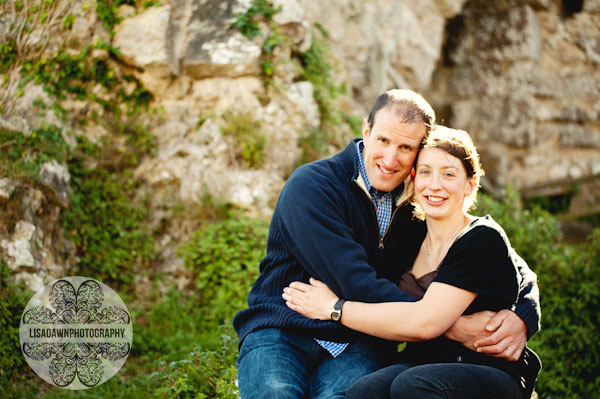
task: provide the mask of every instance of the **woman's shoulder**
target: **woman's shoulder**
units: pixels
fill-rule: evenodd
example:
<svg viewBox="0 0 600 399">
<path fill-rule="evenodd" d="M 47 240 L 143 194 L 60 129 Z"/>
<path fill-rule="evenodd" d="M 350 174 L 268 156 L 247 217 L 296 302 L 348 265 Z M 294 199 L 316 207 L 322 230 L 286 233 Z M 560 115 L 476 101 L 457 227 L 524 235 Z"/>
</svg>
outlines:
<svg viewBox="0 0 600 399">
<path fill-rule="evenodd" d="M 474 218 L 471 222 L 463 231 L 459 236 L 459 238 L 468 238 L 471 240 L 476 237 L 480 239 L 487 239 L 496 241 L 501 240 L 510 248 L 510 243 L 504 230 L 493 218 L 490 214 L 483 216 L 471 216 Z"/>
</svg>

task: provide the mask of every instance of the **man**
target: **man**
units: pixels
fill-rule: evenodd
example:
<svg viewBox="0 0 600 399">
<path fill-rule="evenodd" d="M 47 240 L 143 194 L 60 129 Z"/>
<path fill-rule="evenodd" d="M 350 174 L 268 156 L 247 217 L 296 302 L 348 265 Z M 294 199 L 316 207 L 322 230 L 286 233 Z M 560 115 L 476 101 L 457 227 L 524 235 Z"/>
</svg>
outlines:
<svg viewBox="0 0 600 399">
<path fill-rule="evenodd" d="M 404 190 L 404 182 L 411 170 L 421 143 L 436 118 L 431 107 L 419 94 L 406 90 L 390 90 L 378 98 L 367 120 L 363 122 L 363 140 L 353 140 L 346 149 L 333 157 L 302 166 L 293 173 L 282 191 L 271 222 L 266 255 L 260 265 L 261 272 L 248 297 L 249 308 L 235 315 L 234 326 L 239 336 L 238 381 L 242 398 L 341 398 L 356 379 L 386 365 L 395 351 L 394 344 L 349 330 L 335 322 L 308 319 L 288 309 L 281 297 L 283 288 L 293 281 L 307 281 L 311 276 L 323 281 L 341 298 L 370 302 L 415 300 L 396 287 L 401 274 L 411 266 L 425 235 L 425 225 L 411 219 L 412 209 L 408 202 L 408 190 Z M 490 312 L 461 318 L 445 335 L 472 348 L 477 344 L 480 351 L 511 359 L 518 358 L 528 336 L 539 329 L 539 309 L 535 276 L 525 265 L 521 265 L 522 288 L 515 312 L 503 311 L 491 318 Z M 338 303 L 332 311 L 332 319 L 338 318 L 342 307 Z"/>
</svg>

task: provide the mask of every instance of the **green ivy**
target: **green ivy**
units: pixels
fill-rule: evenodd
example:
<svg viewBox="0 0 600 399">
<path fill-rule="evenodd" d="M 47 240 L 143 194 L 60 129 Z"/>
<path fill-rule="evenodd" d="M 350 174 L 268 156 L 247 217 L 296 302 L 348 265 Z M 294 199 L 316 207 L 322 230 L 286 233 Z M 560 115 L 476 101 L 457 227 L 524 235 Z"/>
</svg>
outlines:
<svg viewBox="0 0 600 399">
<path fill-rule="evenodd" d="M 104 28 L 114 37 L 114 26 L 118 24 L 122 20 L 117 15 L 119 7 L 126 4 L 133 6 L 135 5 L 135 0 L 96 0 L 95 4 L 97 4 L 95 8 L 97 17 L 101 21 Z"/>
<path fill-rule="evenodd" d="M 127 162 L 129 150 L 134 149 L 124 148 L 121 152 L 121 159 L 113 153 L 115 145 L 107 139 L 95 146 L 84 137 L 79 137 L 76 155 L 71 157 L 68 163 L 72 186 L 71 205 L 64 211 L 62 224 L 68 238 L 76 245 L 79 261 L 77 265 L 78 273 L 127 288 L 132 288 L 133 278 L 136 268 L 148 266 L 153 255 L 153 239 L 145 224 L 148 216 L 147 207 L 143 201 L 136 201 L 133 197 L 138 184 L 133 178 L 131 167 Z M 96 165 L 89 165 L 93 159 Z M 102 161 L 108 161 L 104 166 Z"/>
<path fill-rule="evenodd" d="M 236 157 L 244 166 L 256 169 L 260 167 L 264 159 L 264 148 L 266 144 L 266 135 L 262 133 L 260 121 L 253 120 L 249 114 L 235 114 L 230 112 L 223 115 L 225 125 L 221 127 L 221 134 L 226 137 L 232 137 L 236 143 Z"/>
<path fill-rule="evenodd" d="M 106 50 L 110 57 L 116 57 L 119 53 L 118 49 L 100 40 L 96 45 L 86 45 L 82 51 L 74 55 L 64 49 L 60 51 L 51 58 L 47 59 L 43 58 L 38 60 L 26 60 L 22 63 L 21 70 L 22 79 L 17 88 L 22 88 L 30 81 L 43 85 L 44 89 L 51 97 L 61 100 L 71 96 L 79 100 L 91 100 L 101 105 L 106 112 L 120 112 L 114 102 L 104 100 L 93 92 L 96 85 L 100 84 L 107 94 L 114 90 L 120 101 L 132 108 L 131 113 L 139 110 L 141 106 L 147 106 L 153 97 L 147 90 L 143 88 L 133 76 L 127 75 L 122 77 L 112 68 L 107 60 L 91 57 L 91 51 L 96 50 Z M 125 91 L 124 85 L 131 82 L 135 82 L 135 89 L 129 94 Z"/>
<path fill-rule="evenodd" d="M 182 244 L 178 252 L 183 257 L 186 267 L 194 273 L 196 284 L 201 301 L 199 305 L 206 311 L 205 323 L 216 325 L 232 318 L 236 312 L 243 309 L 246 305 L 246 297 L 252 284 L 258 276 L 258 265 L 265 254 L 268 225 L 266 221 L 244 218 L 240 217 L 209 225 L 195 232 L 187 243 Z"/>
<path fill-rule="evenodd" d="M 244 12 L 235 14 L 235 20 L 232 25 L 232 28 L 239 30 L 241 34 L 250 40 L 261 34 L 258 23 L 262 21 L 267 23 L 271 22 L 274 15 L 281 11 L 281 7 L 276 8 L 272 2 L 267 0 L 253 0 L 249 8 Z"/>
<path fill-rule="evenodd" d="M 237 373 L 235 363 L 237 356 L 237 340 L 230 326 L 226 325 L 221 333 L 222 346 L 214 350 L 198 347 L 181 360 L 167 363 L 163 362 L 160 369 L 151 375 L 161 381 L 161 387 L 154 392 L 154 398 L 177 398 L 181 399 L 210 398 L 214 397 L 226 399 L 238 399 L 239 393 L 236 385 Z"/>
<path fill-rule="evenodd" d="M 314 90 L 314 97 L 318 105 L 321 117 L 322 125 L 339 125 L 344 122 L 345 116 L 334 104 L 333 100 L 335 100 L 339 94 L 346 94 L 347 90 L 344 85 L 340 86 L 334 84 L 333 74 L 334 69 L 331 50 L 327 42 L 328 34 L 324 28 L 319 24 L 315 24 L 313 31 L 311 46 L 305 53 L 300 56 L 302 69 L 301 74 L 302 79 L 309 81 L 313 84 Z"/>
<path fill-rule="evenodd" d="M 0 128 L 0 175 L 13 178 L 28 178 L 32 180 L 39 180 L 39 172 L 42 164 L 52 160 L 56 160 L 60 163 L 65 163 L 69 154 L 69 149 L 62 136 L 60 128 L 53 126 L 48 126 L 34 131 L 27 136 L 19 132 L 10 131 Z"/>
<path fill-rule="evenodd" d="M 540 356 L 543 366 L 536 388 L 542 398 L 573 398 L 594 397 L 600 390 L 600 284 L 600 229 L 596 229 L 587 243 L 579 246 L 570 245 L 562 241 L 560 226 L 552 215 L 539 207 L 528 210 L 521 207 L 518 195 L 510 189 L 504 201 L 498 202 L 481 194 L 477 210 L 479 214 L 489 213 L 504 229 L 513 246 L 537 274 L 542 311 L 542 329 L 531 338 L 530 345 Z"/>
<path fill-rule="evenodd" d="M 235 20 L 230 27 L 236 29 L 247 39 L 252 40 L 261 34 L 259 27 L 259 22 L 264 22 L 270 27 L 270 34 L 263 43 L 261 47 L 260 67 L 264 82 L 266 86 L 272 86 L 276 67 L 274 56 L 275 49 L 285 43 L 286 39 L 273 22 L 273 16 L 282 10 L 281 6 L 276 8 L 273 3 L 267 0 L 253 0 L 250 6 L 245 12 L 235 14 Z"/>
<path fill-rule="evenodd" d="M 0 394 L 5 390 L 9 390 L 10 386 L 17 382 L 21 382 L 25 376 L 32 376 L 29 367 L 20 348 L 19 337 L 19 329 L 21 316 L 29 300 L 33 294 L 22 284 L 9 282 L 11 271 L 4 261 L 0 260 L 0 329 L 2 332 L 0 335 Z M 3 399 L 11 397 L 17 398 L 17 396 L 2 395 Z"/>
<path fill-rule="evenodd" d="M 6 39 L 6 42 L 0 42 L 0 74 L 9 69 L 11 65 L 15 62 L 18 56 L 14 40 Z"/>
</svg>

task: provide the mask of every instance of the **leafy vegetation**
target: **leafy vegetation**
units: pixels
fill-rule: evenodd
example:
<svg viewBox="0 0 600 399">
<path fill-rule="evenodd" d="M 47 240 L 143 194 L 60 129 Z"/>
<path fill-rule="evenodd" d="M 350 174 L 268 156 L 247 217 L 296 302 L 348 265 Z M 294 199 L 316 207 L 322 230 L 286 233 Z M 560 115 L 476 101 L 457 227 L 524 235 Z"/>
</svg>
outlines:
<svg viewBox="0 0 600 399">
<path fill-rule="evenodd" d="M 114 36 L 114 28 L 121 20 L 121 18 L 117 16 L 119 8 L 123 5 L 129 5 L 134 7 L 138 5 L 143 8 L 147 8 L 153 6 L 159 6 L 161 5 L 159 1 L 149 0 L 145 0 L 141 1 L 137 0 L 95 0 L 95 9 L 97 17 L 101 21 L 104 28 L 110 33 L 111 37 Z"/>
<path fill-rule="evenodd" d="M 596 229 L 586 244 L 570 245 L 562 241 L 560 226 L 552 215 L 538 206 L 531 210 L 521 209 L 517 194 L 510 191 L 505 200 L 500 203 L 482 195 L 478 203 L 478 212 L 482 214 L 489 213 L 503 226 L 513 246 L 537 274 L 540 289 L 542 312 L 542 329 L 530 340 L 530 345 L 541 357 L 544 366 L 535 388 L 542 398 L 570 398 L 593 397 L 600 391 L 600 331 L 598 327 L 600 320 L 600 229 Z"/>
<path fill-rule="evenodd" d="M 245 12 L 236 14 L 231 28 L 236 29 L 247 39 L 252 40 L 262 34 L 259 26 L 260 22 L 266 24 L 269 28 L 269 34 L 261 46 L 261 54 L 260 67 L 266 87 L 273 85 L 276 67 L 275 52 L 276 48 L 287 43 L 286 37 L 282 34 L 277 26 L 272 22 L 273 16 L 281 11 L 281 7 L 275 7 L 272 2 L 265 0 L 253 0 L 249 7 Z"/>
<path fill-rule="evenodd" d="M 327 32 L 320 24 L 315 24 L 310 49 L 300 56 L 302 64 L 301 77 L 305 80 L 310 81 L 314 87 L 314 96 L 319 108 L 322 124 L 339 125 L 344 121 L 344 113 L 336 107 L 333 101 L 339 94 L 346 94 L 346 89 L 344 85 L 339 86 L 335 84 L 331 50 L 326 40 L 328 36 Z"/>
<path fill-rule="evenodd" d="M 4 261 L 0 260 L 0 330 L 3 332 L 0 335 L 0 395 L 5 389 L 6 391 L 13 385 L 22 382 L 26 376 L 31 378 L 32 374 L 24 358 L 20 349 L 19 336 L 19 328 L 21 316 L 26 305 L 33 293 L 26 288 L 24 284 L 13 283 L 9 282 L 10 270 Z M 17 397 L 15 393 L 15 396 L 1 396 L 5 398 Z"/>
<path fill-rule="evenodd" d="M 308 134 L 300 138 L 299 144 L 303 151 L 299 164 L 313 161 L 327 153 L 326 148 L 331 144 L 335 148 L 339 148 L 347 144 L 349 137 L 340 133 L 340 126 L 347 124 L 350 129 L 350 135 L 360 135 L 361 119 L 354 116 L 347 116 L 336 104 L 337 96 L 348 94 L 345 85 L 336 85 L 334 77 L 334 62 L 330 47 L 327 41 L 328 33 L 321 25 L 315 24 L 313 31 L 311 46 L 306 52 L 300 55 L 300 77 L 313 84 L 313 96 L 318 106 L 320 117 L 320 126 L 308 130 Z"/>
<path fill-rule="evenodd" d="M 239 30 L 242 35 L 251 40 L 260 35 L 259 23 L 262 22 L 268 23 L 272 22 L 272 19 L 275 14 L 281 11 L 281 7 L 276 8 L 271 1 L 265 0 L 253 0 L 249 7 L 245 12 L 236 14 L 235 17 L 236 18 L 232 25 L 232 28 Z"/>
<path fill-rule="evenodd" d="M 236 144 L 235 153 L 235 158 L 245 166 L 251 168 L 258 169 L 261 165 L 264 158 L 264 149 L 266 142 L 266 136 L 262 133 L 260 121 L 253 120 L 249 114 L 241 114 L 227 113 L 223 115 L 225 125 L 221 127 L 221 133 L 226 137 L 232 137 Z"/>
<path fill-rule="evenodd" d="M 161 385 L 155 392 L 155 397 L 168 398 L 181 398 L 216 397 L 226 399 L 235 399 L 240 396 L 236 385 L 237 375 L 235 364 L 237 357 L 237 338 L 231 326 L 223 325 L 221 336 L 223 346 L 213 349 L 206 349 L 198 346 L 183 359 L 167 363 L 162 361 L 159 365 L 159 370 L 153 374 L 160 380 Z"/>
<path fill-rule="evenodd" d="M 61 130 L 55 126 L 49 126 L 36 130 L 27 137 L 19 132 L 10 131 L 0 128 L 0 153 L 3 159 L 0 163 L 0 175 L 5 177 L 37 180 L 40 169 L 43 163 L 55 160 L 59 162 L 65 162 L 69 154 L 69 149 L 62 136 Z"/>
<path fill-rule="evenodd" d="M 265 253 L 268 227 L 265 221 L 240 218 L 234 218 L 213 225 L 209 225 L 193 234 L 189 241 L 180 248 L 179 254 L 183 257 L 186 266 L 194 273 L 196 280 L 196 286 L 206 307 L 207 313 L 203 323 L 212 323 L 221 324 L 224 320 L 231 319 L 235 313 L 246 306 L 246 297 L 254 281 L 258 276 L 258 270 L 257 266 Z"/>
<path fill-rule="evenodd" d="M 144 225 L 147 215 L 147 209 L 142 201 L 131 201 L 138 183 L 134 181 L 131 170 L 115 171 L 110 169 L 121 167 L 116 162 L 102 166 L 91 167 L 85 164 L 90 159 L 104 159 L 98 155 L 108 147 L 105 142 L 104 147 L 91 145 L 86 139 L 80 137 L 78 149 L 82 152 L 80 157 L 72 157 L 69 161 L 69 168 L 73 193 L 71 197 L 71 204 L 65 211 L 62 224 L 68 237 L 76 246 L 79 259 L 76 272 L 80 275 L 92 277 L 116 286 L 131 289 L 135 272 L 139 271 L 139 267 L 148 266 L 153 254 L 153 237 Z"/>
</svg>

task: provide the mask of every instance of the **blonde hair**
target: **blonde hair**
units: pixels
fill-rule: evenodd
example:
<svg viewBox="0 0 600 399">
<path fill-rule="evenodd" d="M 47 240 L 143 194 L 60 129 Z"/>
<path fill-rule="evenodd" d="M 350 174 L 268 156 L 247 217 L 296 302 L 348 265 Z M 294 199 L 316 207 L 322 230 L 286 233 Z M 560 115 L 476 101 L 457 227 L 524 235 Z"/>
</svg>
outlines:
<svg viewBox="0 0 600 399">
<path fill-rule="evenodd" d="M 435 125 L 429 134 L 424 140 L 422 148 L 438 148 L 459 159 L 465 170 L 466 174 L 469 179 L 475 179 L 475 187 L 468 197 L 465 198 L 462 211 L 467 212 L 475 208 L 477 194 L 480 186 L 480 177 L 485 174 L 480 162 L 479 155 L 471 138 L 467 132 L 462 130 L 449 128 L 441 125 Z M 413 215 L 419 219 L 424 220 L 425 216 L 423 209 L 415 200 L 414 191 L 411 202 L 414 206 Z M 414 161 L 416 166 L 419 154 Z"/>
</svg>

